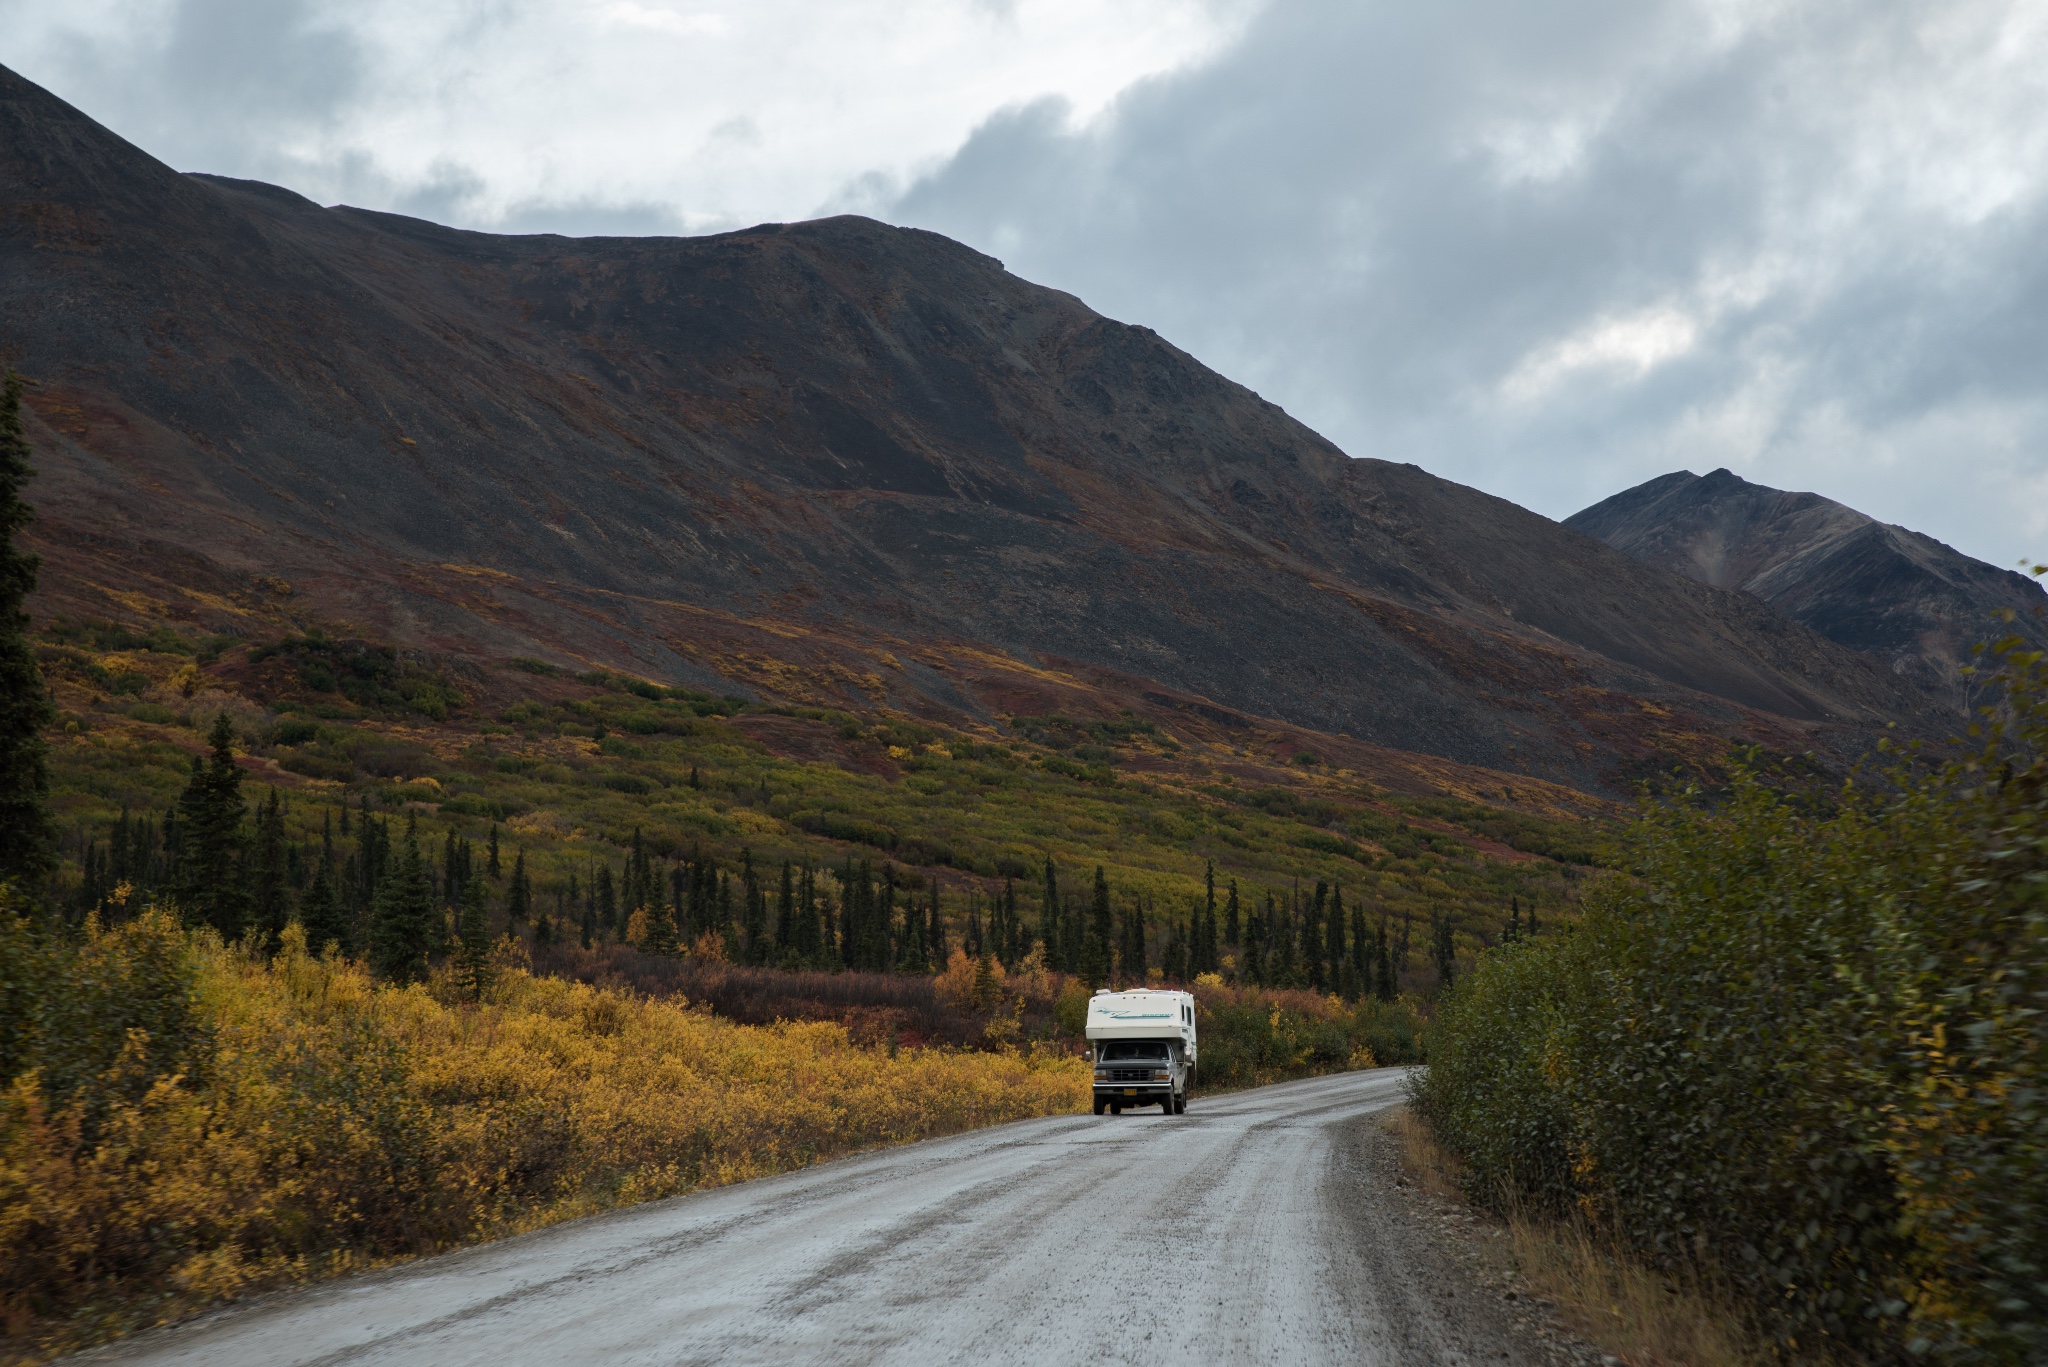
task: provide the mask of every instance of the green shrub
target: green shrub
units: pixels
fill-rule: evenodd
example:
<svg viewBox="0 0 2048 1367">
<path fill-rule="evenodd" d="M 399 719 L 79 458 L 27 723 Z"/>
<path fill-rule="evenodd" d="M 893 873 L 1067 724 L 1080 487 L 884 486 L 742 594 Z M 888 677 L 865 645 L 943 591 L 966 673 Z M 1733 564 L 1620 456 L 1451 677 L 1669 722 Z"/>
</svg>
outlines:
<svg viewBox="0 0 2048 1367">
<path fill-rule="evenodd" d="M 1418 1103 L 1471 1170 L 1477 1195 L 1581 1209 L 1663 1266 L 1700 1264 L 1738 1291 L 1788 1352 L 1930 1357 L 1953 1362 L 2038 1362 L 2048 1353 L 2048 743 L 2048 681 L 2038 657 L 2017 656 L 2008 642 L 2008 668 L 1981 748 L 1939 768 L 1909 764 L 1835 794 L 1788 793 L 1739 766 L 1723 805 L 1649 804 L 1635 823 L 1631 877 L 1610 877 L 1587 896 L 1585 919 L 1571 935 L 1489 954 L 1439 1008 Z"/>
</svg>

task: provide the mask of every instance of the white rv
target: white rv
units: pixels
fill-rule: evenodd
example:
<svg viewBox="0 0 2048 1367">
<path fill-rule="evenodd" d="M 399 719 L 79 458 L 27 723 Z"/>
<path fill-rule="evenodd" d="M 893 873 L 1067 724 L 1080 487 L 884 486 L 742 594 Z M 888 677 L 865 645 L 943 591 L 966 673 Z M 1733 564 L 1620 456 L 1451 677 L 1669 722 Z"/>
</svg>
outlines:
<svg viewBox="0 0 2048 1367">
<path fill-rule="evenodd" d="M 1127 1106 L 1159 1105 L 1168 1115 L 1184 1113 L 1195 1079 L 1197 1057 L 1196 1006 L 1191 993 L 1146 989 L 1118 992 L 1101 989 L 1089 1001 L 1085 1028 L 1093 1065 L 1093 1113 L 1119 1113 Z"/>
</svg>

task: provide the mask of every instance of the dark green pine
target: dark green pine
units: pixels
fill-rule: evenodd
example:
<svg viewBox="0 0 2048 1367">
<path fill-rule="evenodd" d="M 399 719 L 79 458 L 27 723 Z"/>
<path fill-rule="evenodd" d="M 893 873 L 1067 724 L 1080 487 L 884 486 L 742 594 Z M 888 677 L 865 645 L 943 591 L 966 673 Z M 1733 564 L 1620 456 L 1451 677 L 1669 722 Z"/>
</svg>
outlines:
<svg viewBox="0 0 2048 1367">
<path fill-rule="evenodd" d="M 36 588 L 39 557 L 16 546 L 16 534 L 33 519 L 33 510 L 21 497 L 22 487 L 33 474 L 21 416 L 22 377 L 10 371 L 0 392 L 0 880 L 34 885 L 47 876 L 57 863 L 56 831 L 48 805 L 48 752 L 42 733 L 57 715 L 27 635 L 26 597 Z"/>
<path fill-rule="evenodd" d="M 422 981 L 426 977 L 431 936 L 430 918 L 435 916 L 432 882 L 420 853 L 415 825 L 409 820 L 403 845 L 379 891 L 372 912 L 370 959 L 371 970 L 392 983 L 404 984 Z"/>
<path fill-rule="evenodd" d="M 241 772 L 232 755 L 233 729 L 225 711 L 217 715 L 209 736 L 211 754 L 206 760 L 194 756 L 190 780 L 179 800 L 183 845 L 174 898 L 189 920 L 212 927 L 225 939 L 235 939 L 243 934 L 247 912 L 242 868 L 245 808 L 240 794 Z"/>
</svg>

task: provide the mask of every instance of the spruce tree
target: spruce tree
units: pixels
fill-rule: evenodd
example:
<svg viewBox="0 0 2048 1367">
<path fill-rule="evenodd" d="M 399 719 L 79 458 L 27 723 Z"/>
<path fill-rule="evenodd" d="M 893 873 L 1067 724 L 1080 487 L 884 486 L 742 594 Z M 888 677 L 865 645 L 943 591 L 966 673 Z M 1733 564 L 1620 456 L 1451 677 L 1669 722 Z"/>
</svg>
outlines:
<svg viewBox="0 0 2048 1367">
<path fill-rule="evenodd" d="M 458 981 L 471 1000 L 480 1000 L 491 984 L 490 940 L 485 885 L 482 880 L 471 880 L 464 888 L 457 923 L 456 964 Z"/>
<path fill-rule="evenodd" d="M 1363 900 L 1354 903 L 1350 916 L 1350 954 L 1352 997 L 1357 1000 L 1372 995 L 1376 966 L 1375 951 L 1366 926 Z"/>
<path fill-rule="evenodd" d="M 1110 971 L 1111 946 L 1114 934 L 1110 894 L 1104 867 L 1098 864 L 1095 874 L 1093 892 L 1082 950 L 1081 974 L 1092 988 L 1104 982 Z"/>
<path fill-rule="evenodd" d="M 665 902 L 658 898 L 651 903 L 643 904 L 646 917 L 647 933 L 644 948 L 650 953 L 672 956 L 678 953 L 680 947 L 676 920 L 673 911 Z"/>
<path fill-rule="evenodd" d="M 1448 992 L 1454 984 L 1456 971 L 1455 932 L 1451 919 L 1447 914 L 1437 913 L 1433 918 L 1432 952 L 1439 977 L 1439 992 Z"/>
<path fill-rule="evenodd" d="M 489 878 L 496 882 L 501 876 L 499 828 L 495 823 L 489 829 L 486 871 Z"/>
<path fill-rule="evenodd" d="M 516 854 L 512 876 L 507 890 L 506 903 L 508 926 L 513 932 L 532 916 L 532 897 L 522 848 Z"/>
<path fill-rule="evenodd" d="M 795 922 L 795 881 L 791 862 L 785 858 L 782 862 L 776 905 L 774 939 L 779 958 L 789 959 L 796 946 L 797 934 Z"/>
<path fill-rule="evenodd" d="M 1223 941 L 1235 949 L 1241 942 L 1240 900 L 1237 882 L 1233 879 L 1229 888 L 1227 907 L 1223 929 Z"/>
<path fill-rule="evenodd" d="M 250 938 L 266 949 L 273 945 L 284 928 L 289 912 L 287 901 L 286 834 L 280 798 L 273 786 L 269 791 L 267 801 L 258 803 L 255 836 L 250 861 L 250 911 L 248 927 Z"/>
<path fill-rule="evenodd" d="M 943 916 L 938 882 L 935 877 L 931 882 L 931 893 L 928 905 L 928 960 L 934 969 L 942 969 L 946 963 L 949 955 L 948 939 Z"/>
<path fill-rule="evenodd" d="M 403 984 L 423 981 L 427 974 L 431 919 L 435 913 L 431 881 L 419 848 L 415 824 L 409 820 L 403 846 L 380 887 L 372 911 L 369 958 L 371 970 L 392 983 Z"/>
<path fill-rule="evenodd" d="M 209 736 L 211 755 L 205 762 L 195 755 L 188 785 L 179 800 L 183 845 L 175 898 L 190 917 L 215 929 L 224 939 L 235 939 L 243 933 L 246 911 L 242 863 L 244 807 L 240 792 L 242 774 L 232 755 L 233 730 L 225 711 L 217 716 Z"/>
<path fill-rule="evenodd" d="M 1060 905 L 1055 866 L 1049 854 L 1045 860 L 1042 917 L 1042 942 L 1051 967 L 1065 971 L 1071 967 L 1064 961 L 1060 919 Z"/>
<path fill-rule="evenodd" d="M 1328 989 L 1347 997 L 1353 996 L 1354 992 L 1347 972 L 1348 964 L 1346 952 L 1346 923 L 1341 884 L 1333 885 L 1326 921 L 1325 959 L 1328 965 Z"/>
<path fill-rule="evenodd" d="M 1134 899 L 1131 908 L 1124 914 L 1122 932 L 1119 937 L 1117 976 L 1124 983 L 1141 986 L 1145 983 L 1148 956 L 1143 912 L 1139 903 Z"/>
<path fill-rule="evenodd" d="M 330 945 L 344 955 L 353 949 L 351 929 L 330 862 L 323 858 L 315 867 L 312 881 L 301 902 L 300 921 L 306 935 L 307 946 L 313 953 L 325 953 Z"/>
<path fill-rule="evenodd" d="M 48 750 L 41 732 L 55 720 L 56 711 L 27 635 L 26 597 L 36 588 L 40 558 L 16 545 L 16 534 L 33 519 L 33 510 L 21 497 L 23 485 L 34 474 L 21 416 L 22 378 L 10 369 L 0 390 L 0 881 L 37 885 L 57 864 L 57 836 L 48 803 Z"/>
<path fill-rule="evenodd" d="M 1390 1002 L 1396 999 L 1399 993 L 1399 984 L 1385 919 L 1381 917 L 1375 933 L 1375 949 L 1377 964 L 1375 975 L 1375 993 L 1380 1000 Z"/>
<path fill-rule="evenodd" d="M 766 964 L 768 955 L 768 915 L 765 893 L 752 862 L 750 849 L 743 849 L 741 862 L 743 963 Z"/>
<path fill-rule="evenodd" d="M 624 924 L 620 911 L 613 874 L 608 864 L 602 864 L 593 881 L 596 919 L 617 938 L 623 938 Z"/>
</svg>

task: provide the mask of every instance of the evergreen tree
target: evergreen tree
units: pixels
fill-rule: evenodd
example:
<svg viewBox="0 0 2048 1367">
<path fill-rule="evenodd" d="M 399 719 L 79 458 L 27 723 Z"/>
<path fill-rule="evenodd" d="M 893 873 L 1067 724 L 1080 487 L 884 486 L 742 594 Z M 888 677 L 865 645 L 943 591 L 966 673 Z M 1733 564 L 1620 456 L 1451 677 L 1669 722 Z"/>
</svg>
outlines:
<svg viewBox="0 0 2048 1367">
<path fill-rule="evenodd" d="M 1062 953 L 1063 945 L 1060 923 L 1060 903 L 1055 866 L 1049 854 L 1045 860 L 1041 931 L 1045 953 L 1051 967 L 1065 971 L 1069 968 Z"/>
<path fill-rule="evenodd" d="M 1399 995 L 1399 985 L 1385 919 L 1382 915 L 1375 933 L 1375 951 L 1377 962 L 1374 985 L 1376 994 L 1380 1000 L 1391 1002 Z"/>
<path fill-rule="evenodd" d="M 1134 897 L 1132 905 L 1122 918 L 1122 929 L 1118 939 L 1116 977 L 1126 984 L 1141 985 L 1145 984 L 1148 961 L 1144 918 L 1141 906 Z"/>
<path fill-rule="evenodd" d="M 1326 921 L 1325 959 L 1328 966 L 1328 988 L 1348 998 L 1355 995 L 1348 969 L 1346 950 L 1346 919 L 1341 887 L 1340 883 L 1333 886 Z"/>
<path fill-rule="evenodd" d="M 1013 968 L 1029 955 L 1031 947 L 1029 934 L 1022 922 L 1018 907 L 1014 882 L 1006 878 L 1003 902 L 1005 933 L 999 940 L 999 954 L 1006 969 Z"/>
<path fill-rule="evenodd" d="M 218 714 L 210 733 L 211 759 L 193 758 L 190 781 L 179 800 L 183 844 L 175 898 L 190 917 L 213 928 L 226 940 L 241 936 L 246 915 L 242 863 L 244 806 L 240 791 L 242 775 L 232 756 L 233 729 L 225 712 Z"/>
<path fill-rule="evenodd" d="M 514 933 L 532 914 L 532 897 L 522 849 L 516 852 L 512 876 L 506 893 L 506 909 L 509 929 Z"/>
<path fill-rule="evenodd" d="M 897 942 L 898 965 L 904 972 L 921 973 L 927 972 L 929 935 L 924 908 L 913 892 L 906 896 L 901 932 Z"/>
<path fill-rule="evenodd" d="M 751 964 L 766 964 L 768 957 L 768 914 L 765 894 L 752 862 L 750 849 L 743 849 L 741 861 L 743 962 Z"/>
<path fill-rule="evenodd" d="M 1114 931 L 1109 889 L 1103 867 L 1098 865 L 1095 874 L 1094 885 L 1082 954 L 1081 973 L 1091 987 L 1101 984 L 1108 977 Z"/>
<path fill-rule="evenodd" d="M 928 933 L 927 960 L 934 969 L 943 968 L 949 956 L 948 937 L 943 917 L 938 880 L 934 877 L 930 884 L 930 898 L 928 904 L 927 929 Z"/>
<path fill-rule="evenodd" d="M 1502 928 L 1501 943 L 1505 945 L 1514 943 L 1520 936 L 1521 931 L 1518 898 L 1511 896 L 1510 914 Z"/>
<path fill-rule="evenodd" d="M 1240 943 L 1240 935 L 1241 929 L 1239 892 L 1237 882 L 1233 879 L 1230 885 L 1223 931 L 1224 942 L 1235 949 Z"/>
<path fill-rule="evenodd" d="M 330 861 L 324 858 L 316 864 L 311 883 L 301 902 L 300 919 L 309 949 L 316 953 L 325 953 L 331 944 L 339 954 L 347 955 L 353 948 L 353 936 Z"/>
<path fill-rule="evenodd" d="M 273 945 L 284 928 L 289 912 L 287 892 L 286 845 L 287 836 L 280 799 L 276 789 L 271 787 L 267 801 L 258 803 L 255 836 L 250 861 L 249 936 L 266 949 Z"/>
<path fill-rule="evenodd" d="M 1272 910 L 1272 900 L 1269 893 L 1267 900 L 1267 914 L 1263 917 L 1255 905 L 1244 928 L 1243 952 L 1240 976 L 1245 982 L 1254 986 L 1263 986 L 1266 981 L 1265 950 L 1267 931 Z"/>
<path fill-rule="evenodd" d="M 422 981 L 427 974 L 431 919 L 435 914 L 431 880 L 420 852 L 415 822 L 408 821 L 403 847 L 387 873 L 373 906 L 369 957 L 371 970 L 388 981 L 400 984 Z"/>
<path fill-rule="evenodd" d="M 460 854 L 457 836 L 452 826 L 445 835 L 442 863 L 442 897 L 445 905 L 459 909 L 461 904 L 462 877 L 459 865 Z"/>
<path fill-rule="evenodd" d="M 1376 966 L 1375 948 L 1367 931 L 1363 900 L 1354 903 L 1350 916 L 1350 970 L 1352 986 L 1351 996 L 1354 1000 L 1373 995 Z"/>
<path fill-rule="evenodd" d="M 464 886 L 456 928 L 456 958 L 457 980 L 471 1000 L 480 1000 L 491 985 L 490 937 L 485 884 L 481 879 L 474 879 Z"/>
<path fill-rule="evenodd" d="M 1327 883 L 1319 879 L 1316 884 L 1312 902 L 1305 910 L 1301 927 L 1301 949 L 1310 986 L 1322 992 L 1330 987 L 1324 953 L 1326 940 L 1325 922 L 1328 908 L 1329 888 Z"/>
<path fill-rule="evenodd" d="M 17 546 L 16 536 L 33 518 L 33 510 L 21 497 L 23 485 L 34 474 L 21 416 L 22 378 L 10 369 L 0 390 L 0 882 L 38 883 L 57 866 L 57 832 L 48 805 L 48 750 L 41 732 L 55 719 L 56 710 L 27 637 L 29 622 L 24 603 L 37 584 L 40 557 Z"/>
<path fill-rule="evenodd" d="M 612 871 L 608 864 L 600 865 L 593 881 L 596 918 L 617 938 L 623 938 L 624 921 L 621 915 Z"/>
<path fill-rule="evenodd" d="M 642 904 L 646 917 L 647 935 L 644 947 L 651 953 L 673 955 L 679 952 L 680 944 L 676 918 L 671 908 L 657 897 L 651 904 Z"/>
<path fill-rule="evenodd" d="M 1432 952 L 1439 978 L 1439 993 L 1448 992 L 1454 984 L 1456 969 L 1455 930 L 1448 914 L 1438 913 L 1433 916 Z"/>
<path fill-rule="evenodd" d="M 784 858 L 777 893 L 774 937 L 779 959 L 789 961 L 797 951 L 797 942 L 795 892 L 795 879 L 791 861 Z"/>
<path fill-rule="evenodd" d="M 486 870 L 488 877 L 494 881 L 498 880 L 501 876 L 499 827 L 494 822 L 489 831 Z"/>
<path fill-rule="evenodd" d="M 985 949 L 984 934 L 978 896 L 970 892 L 963 934 L 962 949 L 971 957 L 979 960 L 983 957 Z"/>
</svg>

